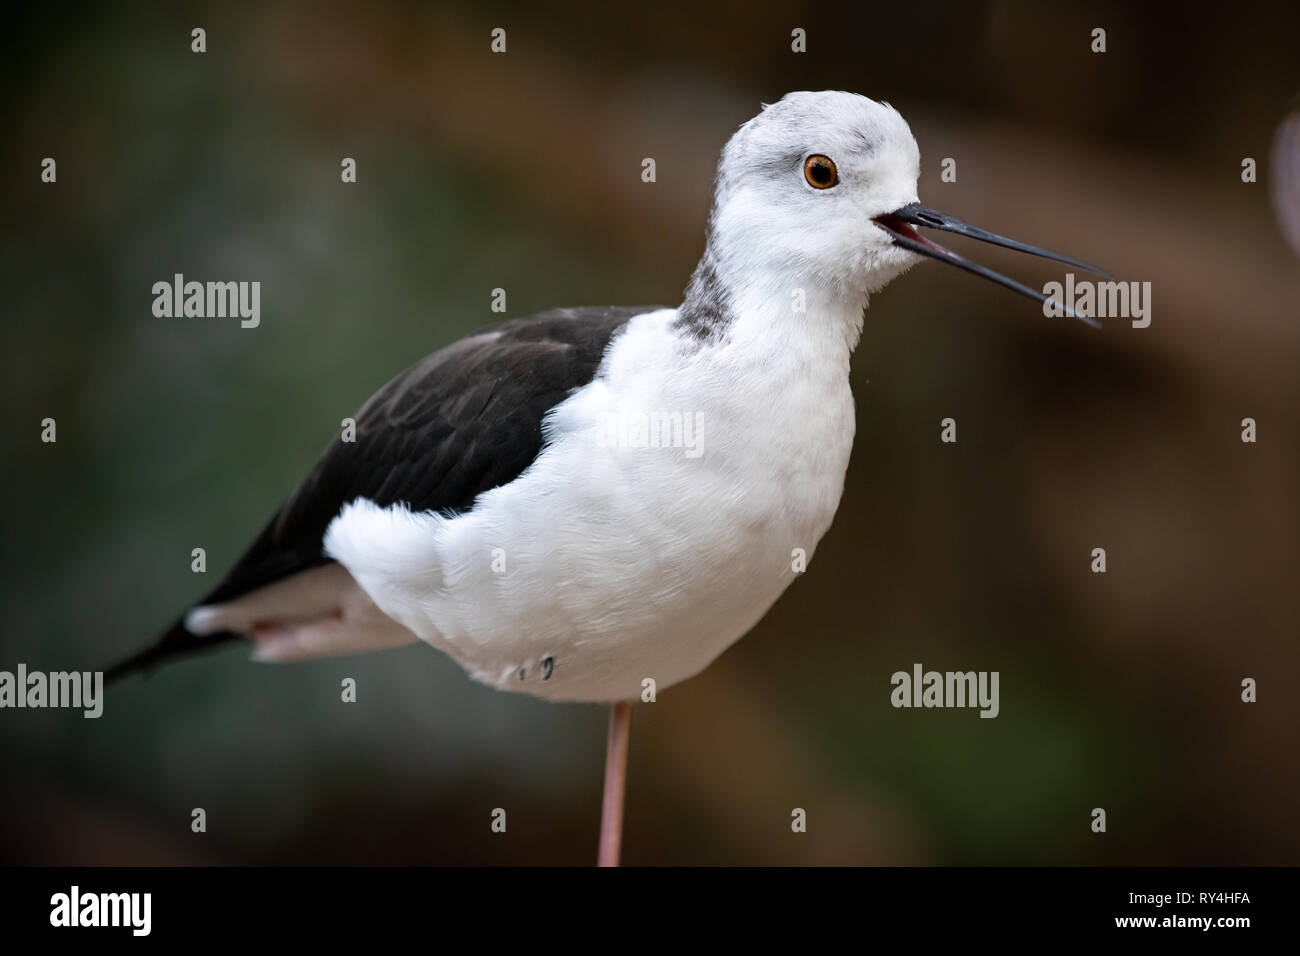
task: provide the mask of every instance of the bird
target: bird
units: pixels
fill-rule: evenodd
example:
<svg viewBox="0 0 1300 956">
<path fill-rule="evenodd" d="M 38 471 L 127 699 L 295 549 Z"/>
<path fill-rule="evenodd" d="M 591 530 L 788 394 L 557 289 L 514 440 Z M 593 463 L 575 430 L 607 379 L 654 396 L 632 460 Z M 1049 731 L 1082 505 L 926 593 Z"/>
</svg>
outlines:
<svg viewBox="0 0 1300 956">
<path fill-rule="evenodd" d="M 917 228 L 943 231 L 1101 272 L 1081 261 L 985 231 L 919 203 L 920 147 L 902 115 L 889 104 L 845 91 L 798 91 L 766 105 L 729 138 L 718 164 L 702 255 L 678 306 L 559 308 L 490 326 L 424 357 L 378 390 L 355 415 L 354 437 L 338 436 L 219 584 L 151 644 L 104 672 L 109 681 L 200 650 L 246 638 L 259 661 L 288 661 L 424 642 L 454 658 L 477 682 L 550 700 L 610 703 L 611 708 L 598 864 L 618 864 L 631 701 L 695 676 L 754 626 L 801 573 L 796 553 L 809 561 L 839 508 L 856 427 L 849 371 L 870 296 L 926 257 L 958 267 L 1044 304 L 1049 297 L 923 237 Z M 1060 313 L 1094 324 L 1090 317 L 1053 302 Z"/>
</svg>

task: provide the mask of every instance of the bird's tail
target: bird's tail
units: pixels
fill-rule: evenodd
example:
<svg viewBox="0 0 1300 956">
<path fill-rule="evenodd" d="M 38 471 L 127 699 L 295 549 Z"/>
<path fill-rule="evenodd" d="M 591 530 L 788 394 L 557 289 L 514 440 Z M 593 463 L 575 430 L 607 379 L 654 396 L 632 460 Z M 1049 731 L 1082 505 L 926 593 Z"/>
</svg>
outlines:
<svg viewBox="0 0 1300 956">
<path fill-rule="evenodd" d="M 178 620 L 155 642 L 104 670 L 104 681 L 106 685 L 136 673 L 147 673 L 160 664 L 181 657 L 211 649 L 240 638 L 239 634 L 229 631 L 219 631 L 211 634 L 197 635 L 187 630 L 183 618 Z"/>
</svg>

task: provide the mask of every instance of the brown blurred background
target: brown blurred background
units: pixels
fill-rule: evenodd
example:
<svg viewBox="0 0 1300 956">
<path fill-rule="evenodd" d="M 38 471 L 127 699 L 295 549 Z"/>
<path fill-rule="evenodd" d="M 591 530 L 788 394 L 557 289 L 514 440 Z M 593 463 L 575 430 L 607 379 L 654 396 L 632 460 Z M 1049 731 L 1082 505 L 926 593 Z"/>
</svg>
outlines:
<svg viewBox="0 0 1300 956">
<path fill-rule="evenodd" d="M 398 369 L 496 317 L 489 292 L 506 287 L 512 317 L 558 305 L 676 303 L 701 249 L 716 153 L 738 124 L 790 89 L 844 88 L 892 102 L 910 122 L 923 152 L 921 201 L 990 229 L 1079 256 L 1153 286 L 1150 329 L 1112 321 L 1097 333 L 957 271 L 926 262 L 873 299 L 852 372 L 860 427 L 840 514 L 810 568 L 756 630 L 703 674 L 635 710 L 624 859 L 630 864 L 1298 863 L 1300 620 L 1300 269 L 1279 222 L 1298 220 L 1295 143 L 1300 6 L 1283 2 L 1188 10 L 1180 5 L 864 3 L 569 4 L 563 13 L 527 3 L 438 5 L 168 4 L 149 10 L 50 3 L 13 11 L 2 41 L 5 62 L 0 449 L 6 494 L 0 588 L 0 669 L 97 669 L 147 640 L 226 569 L 354 408 Z M 594 860 L 605 714 L 598 706 L 554 705 L 481 688 L 437 652 L 422 647 L 279 668 L 249 664 L 238 650 L 185 663 L 111 690 L 101 720 L 61 711 L 0 710 L 0 861 L 30 863 L 580 863 Z M 912 666 L 1001 671 L 1001 715 L 892 709 L 888 675 Z M 262 324 L 153 318 L 150 286 L 173 275 L 262 281 Z M 1062 274 L 1045 263 L 979 246 L 979 259 L 1038 286 Z M 209 578 L 195 580 L 189 550 L 207 548 Z M 938 442 L 945 416 L 958 419 L 958 445 Z M 342 157 L 358 159 L 358 183 L 339 183 Z M 358 679 L 358 703 L 339 703 L 342 677 Z M 491 28 L 507 29 L 508 53 L 489 53 Z M 57 185 L 38 181 L 44 156 L 58 160 Z M 1242 678 L 1259 680 L 1259 703 L 1240 702 Z M 808 810 L 808 833 L 790 833 L 791 808 Z M 1091 808 L 1107 808 L 1108 833 L 1089 831 Z M 38 440 L 45 416 L 58 419 L 58 444 Z M 492 808 L 508 810 L 508 833 L 489 832 Z M 1108 574 L 1090 573 L 1092 548 L 1107 549 Z M 190 833 L 191 808 L 206 808 L 208 833 Z M 1241 182 L 1242 158 L 1259 161 L 1259 183 Z M 189 52 L 194 26 L 207 29 L 207 54 Z M 957 159 L 957 183 L 939 181 L 941 158 Z M 1106 28 L 1108 53 L 1090 53 L 1092 28 Z M 1239 440 L 1246 416 L 1258 421 L 1258 444 Z M 808 53 L 790 52 L 793 28 L 807 30 Z M 658 182 L 640 182 L 645 156 L 656 158 Z"/>
</svg>

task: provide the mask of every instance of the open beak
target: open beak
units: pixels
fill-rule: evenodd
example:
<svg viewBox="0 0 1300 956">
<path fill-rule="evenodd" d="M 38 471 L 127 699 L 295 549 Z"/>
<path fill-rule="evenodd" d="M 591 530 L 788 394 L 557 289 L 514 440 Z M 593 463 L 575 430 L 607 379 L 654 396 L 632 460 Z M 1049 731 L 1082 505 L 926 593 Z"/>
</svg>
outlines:
<svg viewBox="0 0 1300 956">
<path fill-rule="evenodd" d="M 885 215 L 872 219 L 891 236 L 895 245 L 952 265 L 985 278 L 1042 303 L 1052 302 L 1066 314 L 1099 329 L 1101 324 L 1094 318 L 1077 312 L 1067 304 L 1055 301 L 1041 292 L 985 267 L 919 235 L 911 226 L 922 226 L 966 236 L 985 242 L 1065 263 L 1097 274 L 1110 275 L 1104 270 L 1072 258 L 998 235 L 968 224 L 917 203 L 912 203 Z"/>
</svg>

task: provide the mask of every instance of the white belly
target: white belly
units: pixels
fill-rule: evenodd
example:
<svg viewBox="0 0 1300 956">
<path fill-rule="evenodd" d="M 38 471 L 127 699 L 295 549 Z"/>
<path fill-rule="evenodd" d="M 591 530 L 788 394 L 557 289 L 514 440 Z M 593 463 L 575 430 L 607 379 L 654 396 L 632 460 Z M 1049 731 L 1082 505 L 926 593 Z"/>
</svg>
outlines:
<svg viewBox="0 0 1300 956">
<path fill-rule="evenodd" d="M 345 508 L 326 533 L 326 551 L 342 563 L 380 609 L 492 686 L 560 700 L 613 700 L 639 697 L 646 678 L 661 689 L 695 674 L 752 627 L 794 579 L 800 553 L 810 559 L 838 506 L 853 436 L 853 405 L 844 366 L 818 371 L 797 349 L 781 360 L 735 374 L 742 355 L 718 349 L 697 363 L 656 359 L 656 349 L 681 347 L 664 329 L 675 313 L 669 311 L 638 317 L 616 342 L 598 379 L 566 400 L 548 422 L 549 444 L 533 466 L 513 482 L 481 495 L 470 513 L 450 518 L 357 502 Z M 660 437 L 678 447 L 638 447 L 634 426 L 640 413 L 668 413 L 697 430 L 671 430 Z"/>
</svg>

